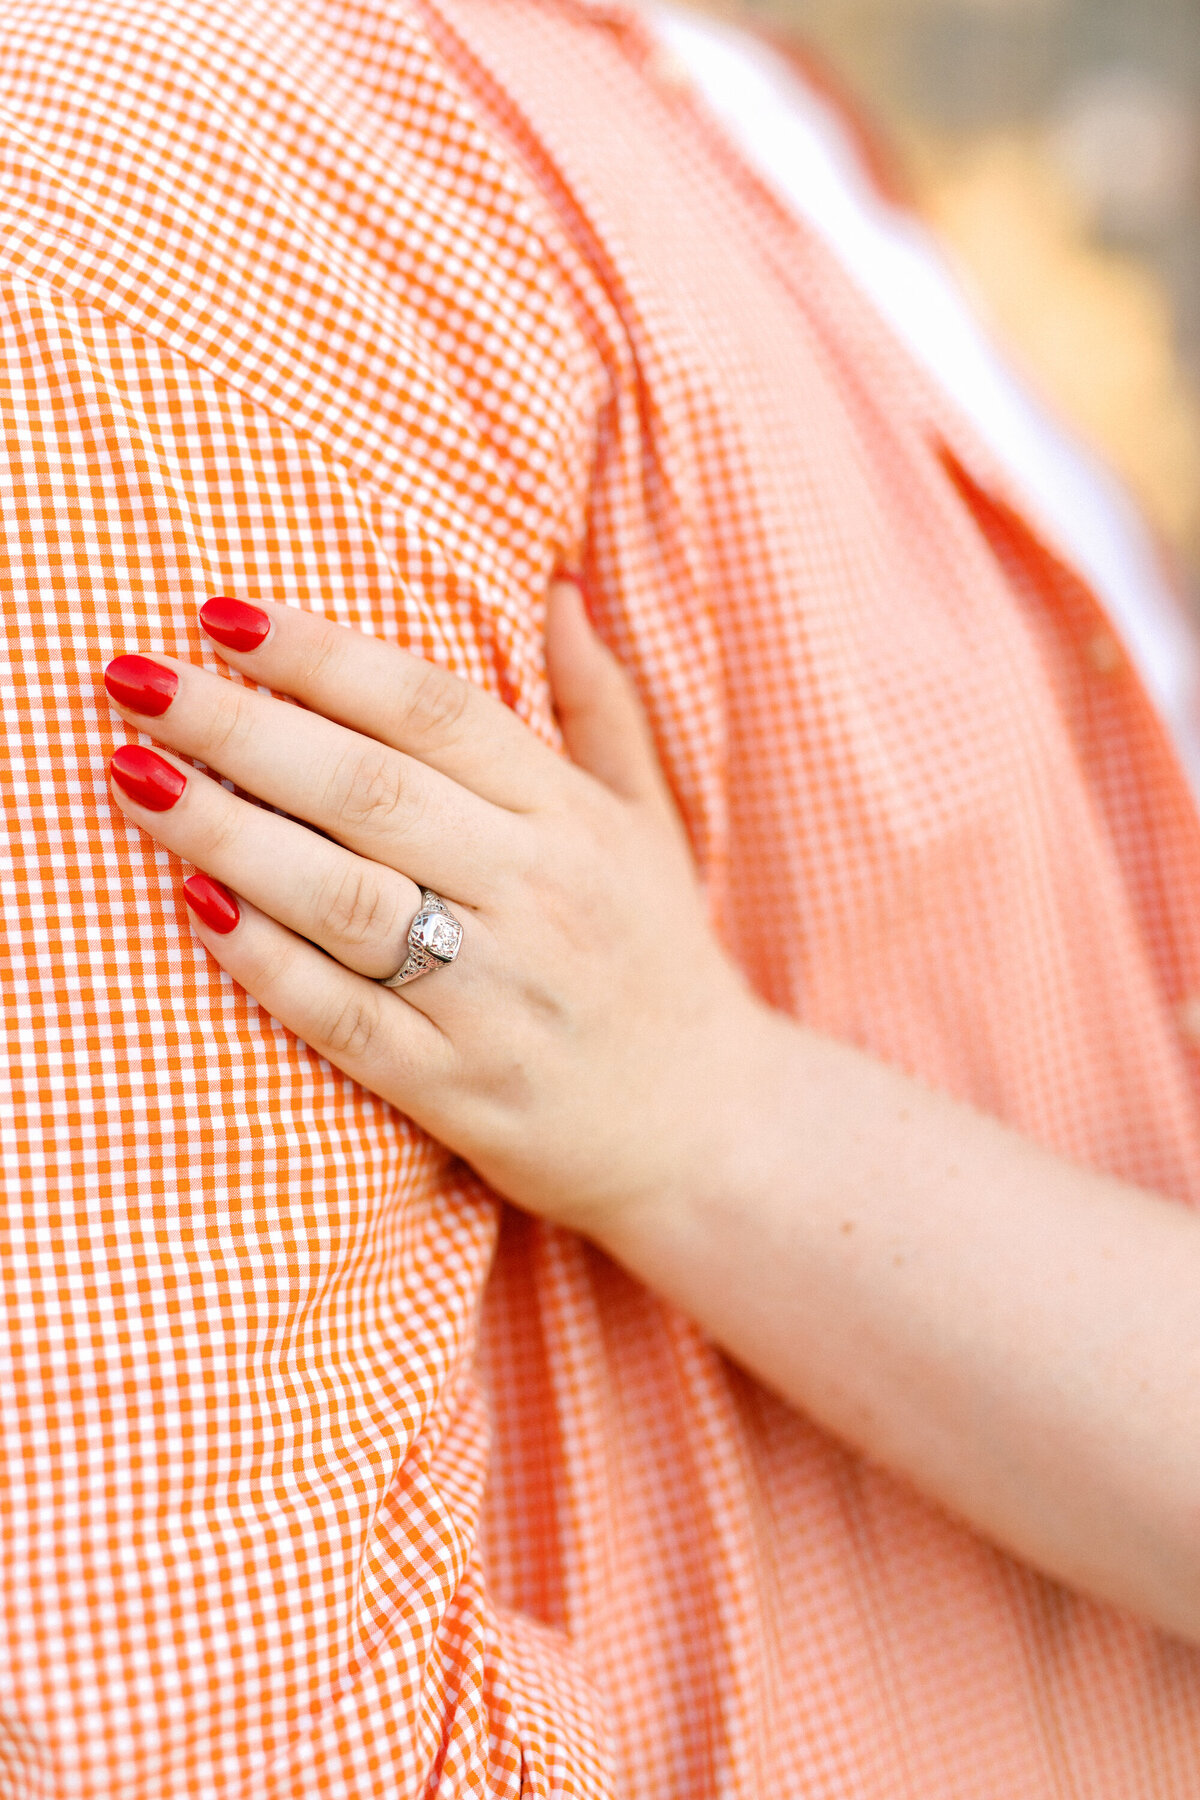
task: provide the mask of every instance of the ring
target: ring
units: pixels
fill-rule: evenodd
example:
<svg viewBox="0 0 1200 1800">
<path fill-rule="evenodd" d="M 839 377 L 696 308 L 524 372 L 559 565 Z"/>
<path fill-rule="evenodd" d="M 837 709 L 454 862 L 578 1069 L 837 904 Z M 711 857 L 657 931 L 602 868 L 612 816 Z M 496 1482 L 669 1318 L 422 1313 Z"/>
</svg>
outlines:
<svg viewBox="0 0 1200 1800">
<path fill-rule="evenodd" d="M 422 887 L 422 904 L 411 925 L 407 936 L 408 954 L 395 974 L 379 983 L 387 989 L 396 989 L 437 967 L 454 962 L 462 943 L 463 927 L 438 895 L 431 890 Z"/>
</svg>

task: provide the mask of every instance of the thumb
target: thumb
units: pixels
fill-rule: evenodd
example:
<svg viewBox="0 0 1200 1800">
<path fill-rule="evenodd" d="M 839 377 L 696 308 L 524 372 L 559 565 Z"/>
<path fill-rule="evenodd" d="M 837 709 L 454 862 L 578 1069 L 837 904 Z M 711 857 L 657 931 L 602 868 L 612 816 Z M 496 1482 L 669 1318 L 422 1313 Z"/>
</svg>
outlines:
<svg viewBox="0 0 1200 1800">
<path fill-rule="evenodd" d="M 676 813 L 659 765 L 644 712 L 629 676 L 597 635 L 589 620 L 581 586 L 573 577 L 554 581 L 548 597 L 546 636 L 547 664 L 553 702 L 568 752 L 574 762 L 625 799 L 650 803 Z"/>
</svg>

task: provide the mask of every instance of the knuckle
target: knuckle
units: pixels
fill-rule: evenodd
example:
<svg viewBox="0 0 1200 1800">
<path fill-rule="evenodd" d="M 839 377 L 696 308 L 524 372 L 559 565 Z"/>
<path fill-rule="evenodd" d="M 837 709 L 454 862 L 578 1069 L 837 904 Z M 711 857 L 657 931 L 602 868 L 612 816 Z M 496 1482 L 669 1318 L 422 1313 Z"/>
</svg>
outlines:
<svg viewBox="0 0 1200 1800">
<path fill-rule="evenodd" d="M 254 975 L 256 990 L 274 1000 L 277 991 L 286 987 L 292 977 L 295 965 L 294 945 L 286 938 L 269 942 L 259 950 Z"/>
<path fill-rule="evenodd" d="M 350 753 L 332 784 L 340 799 L 338 814 L 342 822 L 352 830 L 380 833 L 401 829 L 412 822 L 419 802 L 406 779 L 403 764 L 395 754 L 380 746 Z"/>
<path fill-rule="evenodd" d="M 221 768 L 223 757 L 243 744 L 249 727 L 243 689 L 230 681 L 223 680 L 218 683 L 220 691 L 214 698 L 212 712 L 205 734 L 204 759 Z"/>
<path fill-rule="evenodd" d="M 306 691 L 311 691 L 336 672 L 338 663 L 344 651 L 344 646 L 336 627 L 331 624 L 325 624 L 324 629 L 314 632 L 305 647 L 306 652 L 303 665 L 303 680 Z"/>
<path fill-rule="evenodd" d="M 355 949 L 370 948 L 399 937 L 399 922 L 396 895 L 387 888 L 370 864 L 356 863 L 335 870 L 325 883 L 320 898 L 321 916 L 326 930 L 340 942 Z"/>
<path fill-rule="evenodd" d="M 410 686 L 402 705 L 402 724 L 406 735 L 414 741 L 443 745 L 455 739 L 471 698 L 471 691 L 467 683 L 432 664 L 418 663 L 413 671 Z"/>
<path fill-rule="evenodd" d="M 525 853 L 519 867 L 523 881 L 531 897 L 538 906 L 583 904 L 594 890 L 598 858 L 576 820 L 562 820 L 562 828 L 551 834 L 539 831 L 525 848 Z"/>
<path fill-rule="evenodd" d="M 525 873 L 525 904 L 550 940 L 571 955 L 602 951 L 610 948 L 618 929 L 605 872 L 610 861 L 608 850 L 591 842 L 582 832 L 566 832 L 553 856 L 543 855 Z"/>
<path fill-rule="evenodd" d="M 488 1136 L 495 1141 L 507 1141 L 512 1151 L 529 1150 L 525 1133 L 528 1116 L 534 1109 L 539 1085 L 533 1076 L 524 1058 L 516 1051 L 495 1058 L 474 1084 L 476 1099 L 490 1109 L 492 1116 Z"/>
<path fill-rule="evenodd" d="M 321 1043 L 335 1061 L 342 1059 L 357 1061 L 367 1057 L 376 1039 L 380 1022 L 378 1001 L 372 996 L 365 998 L 353 996 L 338 1002 L 328 1016 L 321 1034 Z"/>
<path fill-rule="evenodd" d="M 202 828 L 195 849 L 202 858 L 230 869 L 239 859 L 245 845 L 246 818 L 243 809 L 219 783 L 214 783 L 215 794 L 204 794 L 212 803 L 203 809 Z"/>
</svg>

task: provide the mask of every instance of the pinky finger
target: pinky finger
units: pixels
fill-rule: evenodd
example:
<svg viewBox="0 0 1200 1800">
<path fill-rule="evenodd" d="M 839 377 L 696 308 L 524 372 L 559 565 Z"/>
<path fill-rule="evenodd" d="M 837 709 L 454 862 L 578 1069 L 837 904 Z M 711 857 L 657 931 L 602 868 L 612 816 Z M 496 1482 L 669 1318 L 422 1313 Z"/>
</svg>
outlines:
<svg viewBox="0 0 1200 1800">
<path fill-rule="evenodd" d="M 257 1002 L 310 1047 L 363 1086 L 406 1113 L 420 1116 L 426 1096 L 444 1087 L 450 1064 L 449 1041 L 427 1016 L 375 982 L 353 972 L 203 874 L 197 873 L 182 884 L 196 934 L 217 961 Z"/>
</svg>

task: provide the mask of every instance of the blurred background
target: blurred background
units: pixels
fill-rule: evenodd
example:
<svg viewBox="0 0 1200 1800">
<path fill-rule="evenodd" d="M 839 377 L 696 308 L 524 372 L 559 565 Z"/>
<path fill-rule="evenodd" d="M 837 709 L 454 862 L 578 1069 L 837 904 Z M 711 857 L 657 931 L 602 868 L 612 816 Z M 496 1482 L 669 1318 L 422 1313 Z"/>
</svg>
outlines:
<svg viewBox="0 0 1200 1800">
<path fill-rule="evenodd" d="M 939 232 L 997 332 L 1052 402 L 1117 465 L 1146 508 L 1200 606 L 1200 0 L 707 0 L 707 10 L 755 23 L 808 44 L 881 129 L 911 195 Z"/>
</svg>

